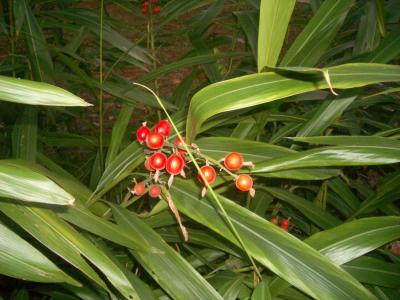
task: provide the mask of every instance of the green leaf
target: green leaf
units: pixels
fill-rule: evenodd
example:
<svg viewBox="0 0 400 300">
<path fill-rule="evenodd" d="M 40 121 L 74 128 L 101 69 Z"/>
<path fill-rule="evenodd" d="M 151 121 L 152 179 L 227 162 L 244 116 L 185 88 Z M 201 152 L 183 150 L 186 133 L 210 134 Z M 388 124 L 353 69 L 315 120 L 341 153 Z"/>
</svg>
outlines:
<svg viewBox="0 0 400 300">
<path fill-rule="evenodd" d="M 360 257 L 342 266 L 343 268 L 361 282 L 376 285 L 393 288 L 398 288 L 400 285 L 400 269 L 398 264 L 389 263 L 381 260 L 370 257 Z"/>
<path fill-rule="evenodd" d="M 25 15 L 24 29 L 26 34 L 22 35 L 26 38 L 27 47 L 29 52 L 30 60 L 32 65 L 33 77 L 35 80 L 52 83 L 54 82 L 54 69 L 52 59 L 46 44 L 46 40 L 44 34 L 29 5 L 29 1 L 25 0 L 21 0 L 20 3 L 22 9 L 21 10 Z"/>
<path fill-rule="evenodd" d="M 36 160 L 37 146 L 37 134 L 38 128 L 37 124 L 38 120 L 38 111 L 36 107 L 25 107 L 14 125 L 12 133 L 12 143 L 13 157 L 19 159 L 23 159 L 34 162 Z"/>
<path fill-rule="evenodd" d="M 258 12 L 254 11 L 237 11 L 239 12 L 234 12 L 238 19 L 239 24 L 242 28 L 247 38 L 247 41 L 251 49 L 253 55 L 255 59 L 257 59 L 258 29 L 258 19 L 259 15 Z"/>
<path fill-rule="evenodd" d="M 192 141 L 196 136 L 200 129 L 202 124 L 208 119 L 220 113 L 246 108 L 284 98 L 290 96 L 326 88 L 328 87 L 326 80 L 321 76 L 315 76 L 311 74 L 291 74 L 281 75 L 277 73 L 282 71 L 276 70 L 275 72 L 270 72 L 248 75 L 216 83 L 205 87 L 194 95 L 190 104 L 186 127 L 186 133 L 188 142 Z M 322 70 L 329 73 L 331 84 L 334 89 L 345 89 L 364 86 L 370 84 L 381 82 L 394 81 L 400 81 L 400 67 L 396 66 L 376 64 L 346 64 Z"/>
<path fill-rule="evenodd" d="M 268 281 L 264 278 L 256 287 L 253 292 L 251 299 L 252 300 L 272 300 L 268 285 Z"/>
<path fill-rule="evenodd" d="M 142 236 L 150 247 L 151 251 L 146 250 L 142 251 L 132 250 L 131 252 L 140 263 L 157 282 L 164 289 L 175 299 L 223 299 L 201 275 L 194 270 L 187 261 L 182 258 L 179 254 L 164 242 L 158 234 L 157 234 L 134 214 L 113 204 L 113 214 L 118 224 L 132 231 L 132 234 Z"/>
<path fill-rule="evenodd" d="M 315 65 L 331 43 L 344 21 L 348 12 L 353 4 L 355 0 L 325 0 L 316 13 L 309 22 L 286 53 L 280 65 L 281 66 L 297 66 L 310 67 Z"/>
<path fill-rule="evenodd" d="M 17 223 L 44 245 L 70 263 L 80 270 L 86 275 L 102 287 L 107 289 L 107 287 L 93 269 L 83 258 L 83 256 L 104 274 L 120 293 L 129 299 L 138 299 L 137 293 L 125 275 L 111 259 L 71 226 L 56 215 L 53 211 L 45 209 L 25 207 L 10 203 L 0 203 L 0 210 Z"/>
<path fill-rule="evenodd" d="M 261 72 L 266 66 L 275 67 L 279 57 L 286 34 L 291 17 L 296 1 L 292 0 L 283 1 L 279 0 L 261 0 L 259 21 L 258 40 L 258 57 L 257 62 L 258 72 Z"/>
<path fill-rule="evenodd" d="M 367 146 L 395 148 L 400 148 L 400 141 L 393 139 L 384 137 L 374 136 L 359 136 L 355 135 L 349 136 L 342 136 L 336 135 L 338 136 L 327 136 L 305 137 L 298 137 L 290 138 L 295 141 L 304 142 L 312 144 L 331 145 L 354 146 Z"/>
<path fill-rule="evenodd" d="M 246 209 L 220 196 L 220 200 L 231 219 L 251 255 L 262 264 L 277 274 L 314 298 L 327 299 L 353 299 L 358 297 L 362 299 L 376 299 L 352 277 L 319 253 L 293 236 L 285 232 L 276 226 L 252 213 Z M 209 197 L 204 198 L 199 202 L 199 189 L 186 181 L 176 179 L 170 190 L 177 208 L 183 213 L 196 221 L 213 230 L 233 243 L 239 245 L 237 240 Z"/>
<path fill-rule="evenodd" d="M 44 255 L 0 222 L 0 273 L 11 277 L 38 282 L 66 282 L 74 285 L 78 285 L 80 284 L 62 271 Z"/>
<path fill-rule="evenodd" d="M 0 100 L 24 104 L 55 106 L 91 106 L 91 104 L 86 102 L 82 99 L 63 89 L 49 84 L 27 80 L 3 76 L 0 76 Z"/>
<path fill-rule="evenodd" d="M 258 163 L 252 172 L 257 173 L 271 172 L 298 168 L 317 167 L 342 166 L 376 165 L 389 164 L 400 162 L 400 148 L 395 147 L 375 146 L 339 146 L 335 147 L 323 147 L 297 153 L 288 155 L 286 157 L 273 159 L 263 162 Z"/>
<path fill-rule="evenodd" d="M 60 205 L 72 205 L 75 201 L 74 197 L 69 194 L 48 178 L 40 173 L 25 166 L 24 164 L 17 160 L 0 160 L 0 196 L 24 201 Z"/>
</svg>

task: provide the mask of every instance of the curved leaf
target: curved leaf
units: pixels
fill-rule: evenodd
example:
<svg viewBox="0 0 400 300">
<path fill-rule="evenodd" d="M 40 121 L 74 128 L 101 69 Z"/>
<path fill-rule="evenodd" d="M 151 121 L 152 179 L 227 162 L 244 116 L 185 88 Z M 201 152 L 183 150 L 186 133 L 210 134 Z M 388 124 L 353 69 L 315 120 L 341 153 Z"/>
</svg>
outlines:
<svg viewBox="0 0 400 300">
<path fill-rule="evenodd" d="M 91 106 L 91 104 L 63 89 L 46 83 L 38 82 L 27 80 L 3 76 L 0 76 L 0 100 L 8 101 L 17 103 L 35 105 L 60 106 Z"/>
<path fill-rule="evenodd" d="M 244 208 L 220 196 L 222 203 L 251 255 L 261 263 L 286 280 L 313 297 L 321 299 L 375 299 L 363 286 L 352 277 L 306 244 Z M 199 189 L 186 181 L 176 180 L 170 190 L 175 203 L 179 210 L 191 218 L 215 231 L 237 245 L 239 243 L 221 216 L 214 207 L 213 203 L 208 197 L 199 201 Z"/>
<path fill-rule="evenodd" d="M 31 202 L 35 202 L 59 205 L 72 205 L 75 200 L 73 196 L 68 193 L 48 178 L 37 171 L 29 168 L 18 162 L 18 160 L 0 160 L 0 196 L 7 198 L 9 198 Z"/>
<path fill-rule="evenodd" d="M 0 222 L 0 273 L 9 276 L 26 280 L 41 282 L 64 282 L 76 285 L 80 284 L 63 272 L 45 256 L 35 248 L 16 234 Z"/>
<path fill-rule="evenodd" d="M 266 72 L 236 78 L 220 82 L 207 86 L 195 94 L 192 99 L 189 110 L 186 127 L 186 133 L 188 142 L 193 140 L 199 131 L 202 123 L 211 117 L 220 113 L 249 107 L 269 102 L 291 96 L 311 91 L 327 88 L 329 86 L 324 79 L 319 76 L 316 77 L 309 74 L 287 74 L 288 78 L 275 72 Z M 363 86 L 374 83 L 400 80 L 400 67 L 380 64 L 347 64 L 325 69 L 323 70 L 329 72 L 332 87 L 338 89 L 345 89 Z"/>
</svg>

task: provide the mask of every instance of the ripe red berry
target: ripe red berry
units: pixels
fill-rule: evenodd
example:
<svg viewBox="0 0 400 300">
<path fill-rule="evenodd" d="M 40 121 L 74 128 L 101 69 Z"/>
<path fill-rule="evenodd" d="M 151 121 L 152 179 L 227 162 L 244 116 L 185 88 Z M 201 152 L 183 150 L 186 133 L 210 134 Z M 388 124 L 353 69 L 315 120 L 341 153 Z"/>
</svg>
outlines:
<svg viewBox="0 0 400 300">
<path fill-rule="evenodd" d="M 275 225 L 278 225 L 278 218 L 274 217 L 276 218 L 271 219 L 271 223 Z"/>
<path fill-rule="evenodd" d="M 290 219 L 285 219 L 283 220 L 282 220 L 281 224 L 281 228 L 286 231 L 287 231 L 288 228 L 290 223 Z"/>
<path fill-rule="evenodd" d="M 240 190 L 243 191 L 249 191 L 252 189 L 253 183 L 253 179 L 247 174 L 240 174 L 237 178 L 235 182 L 236 187 Z"/>
<path fill-rule="evenodd" d="M 168 159 L 166 165 L 166 169 L 169 174 L 176 175 L 180 174 L 183 169 L 185 163 L 184 160 L 181 155 L 176 154 L 172 154 Z"/>
<path fill-rule="evenodd" d="M 200 168 L 201 172 L 209 184 L 213 183 L 215 181 L 216 177 L 216 173 L 213 167 L 207 165 Z M 198 179 L 204 184 L 203 178 L 201 176 L 199 172 L 198 177 Z"/>
<path fill-rule="evenodd" d="M 144 1 L 142 5 L 143 8 L 145 8 L 149 7 L 149 2 L 148 1 Z"/>
<path fill-rule="evenodd" d="M 137 183 L 136 185 L 135 183 L 134 189 L 134 193 L 135 195 L 139 195 L 140 196 L 144 194 L 146 190 L 146 188 L 145 184 L 141 183 Z"/>
<path fill-rule="evenodd" d="M 150 162 L 150 157 L 148 157 L 145 161 L 144 165 L 147 170 L 151 172 L 155 170 L 151 167 Z"/>
<path fill-rule="evenodd" d="M 160 120 L 156 125 L 154 131 L 156 133 L 160 134 L 165 137 L 167 137 L 170 135 L 172 127 L 170 123 L 166 120 Z"/>
<path fill-rule="evenodd" d="M 155 198 L 159 197 L 161 192 L 161 190 L 159 186 L 157 185 L 152 185 L 151 187 L 150 185 L 149 191 L 149 193 L 148 191 L 150 197 Z"/>
<path fill-rule="evenodd" d="M 146 140 L 146 144 L 148 148 L 153 149 L 159 149 L 163 147 L 164 143 L 164 138 L 161 134 L 153 132 L 149 132 L 147 135 Z"/>
<path fill-rule="evenodd" d="M 151 0 L 152 3 L 157 3 L 157 0 Z"/>
<path fill-rule="evenodd" d="M 154 7 L 153 8 L 153 13 L 155 14 L 159 14 L 161 10 L 160 6 L 156 6 Z"/>
<path fill-rule="evenodd" d="M 179 147 L 178 149 L 177 149 L 179 153 L 184 154 L 186 154 L 186 150 L 180 148 L 182 148 L 183 148 L 185 143 L 185 139 L 183 136 L 182 139 L 178 138 L 175 139 L 174 144 Z"/>
<path fill-rule="evenodd" d="M 144 14 L 144 15 L 148 13 L 148 12 L 147 8 L 143 7 L 142 10 L 142 14 Z"/>
<path fill-rule="evenodd" d="M 141 127 L 136 131 L 136 135 L 138 142 L 143 143 L 146 139 L 147 135 L 151 132 L 149 128 L 146 125 L 146 123 L 143 123 Z"/>
<path fill-rule="evenodd" d="M 236 152 L 231 152 L 226 155 L 224 160 L 224 164 L 227 169 L 231 171 L 236 171 L 240 169 L 243 165 L 243 158 L 241 154 Z"/>
<path fill-rule="evenodd" d="M 150 167 L 156 170 L 161 170 L 165 168 L 167 160 L 167 158 L 165 154 L 160 152 L 155 152 L 150 158 Z"/>
</svg>

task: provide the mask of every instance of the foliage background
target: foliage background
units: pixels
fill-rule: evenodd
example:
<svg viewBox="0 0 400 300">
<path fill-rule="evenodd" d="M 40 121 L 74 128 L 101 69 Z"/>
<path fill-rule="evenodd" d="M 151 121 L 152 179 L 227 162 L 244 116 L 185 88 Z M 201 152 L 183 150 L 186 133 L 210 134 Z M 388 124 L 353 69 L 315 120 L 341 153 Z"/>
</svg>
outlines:
<svg viewBox="0 0 400 300">
<path fill-rule="evenodd" d="M 283 1 L 275 0 L 159 1 L 160 15 L 142 15 L 140 1 L 79 1 L 3 0 L 0 20 L 2 49 L 0 85 L 0 131 L 0 271 L 0 293 L 6 299 L 399 299 L 400 263 L 391 243 L 400 237 L 398 162 L 400 158 L 399 102 L 400 4 L 395 0 L 337 0 Z M 126 190 L 134 178 L 145 178 L 143 148 L 134 141 L 134 132 L 145 119 L 152 123 L 166 116 L 156 99 L 145 90 L 133 85 L 132 81 L 144 84 L 156 91 L 182 134 L 197 144 L 205 155 L 217 160 L 229 151 L 238 151 L 257 165 L 252 171 L 257 191 L 255 199 L 235 191 L 229 178 L 221 176 L 212 187 L 219 196 L 199 200 L 200 185 L 194 180 L 177 180 L 169 191 L 189 230 L 189 242 L 184 241 L 164 199 L 157 202 L 144 197 L 130 197 Z M 289 234 L 268 221 L 275 216 L 292 219 Z M 219 204 L 223 206 L 234 228 L 230 226 Z M 196 170 L 192 168 L 187 177 L 195 178 Z M 263 277 L 257 279 L 255 265 Z"/>
</svg>

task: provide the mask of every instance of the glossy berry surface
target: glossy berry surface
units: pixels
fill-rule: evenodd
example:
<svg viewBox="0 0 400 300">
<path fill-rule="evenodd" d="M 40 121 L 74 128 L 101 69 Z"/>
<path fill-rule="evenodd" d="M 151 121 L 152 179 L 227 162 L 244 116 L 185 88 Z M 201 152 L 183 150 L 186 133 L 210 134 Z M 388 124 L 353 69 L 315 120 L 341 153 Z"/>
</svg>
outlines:
<svg viewBox="0 0 400 300">
<path fill-rule="evenodd" d="M 179 147 L 178 149 L 177 149 L 179 153 L 184 154 L 186 154 L 186 150 L 180 148 L 183 148 L 185 143 L 185 139 L 183 136 L 182 139 L 178 138 L 175 139 L 174 144 L 175 145 Z"/>
<path fill-rule="evenodd" d="M 247 174 L 240 174 L 237 178 L 235 182 L 236 187 L 240 190 L 243 191 L 250 191 L 253 185 L 253 179 Z"/>
<path fill-rule="evenodd" d="M 146 139 L 147 136 L 151 131 L 147 126 L 143 125 L 136 131 L 136 135 L 138 142 L 143 143 Z"/>
<path fill-rule="evenodd" d="M 183 169 L 185 163 L 184 160 L 181 155 L 176 154 L 172 154 L 168 159 L 166 165 L 166 169 L 169 174 L 176 175 L 180 174 Z"/>
<path fill-rule="evenodd" d="M 156 152 L 150 158 L 150 167 L 156 170 L 160 170 L 164 169 L 166 165 L 167 159 L 166 155 L 164 153 Z"/>
<path fill-rule="evenodd" d="M 148 9 L 144 7 L 142 9 L 142 14 L 144 14 L 144 15 L 148 13 Z"/>
<path fill-rule="evenodd" d="M 153 13 L 155 14 L 159 14 L 161 10 L 160 6 L 155 6 L 153 9 Z"/>
<path fill-rule="evenodd" d="M 154 150 L 162 148 L 164 144 L 164 139 L 163 135 L 160 134 L 155 132 L 150 132 L 149 134 L 148 132 L 146 139 L 146 143 L 147 147 Z"/>
<path fill-rule="evenodd" d="M 157 3 L 159 1 L 157 0 L 151 0 L 152 3 Z"/>
<path fill-rule="evenodd" d="M 135 195 L 139 195 L 139 196 L 144 194 L 146 190 L 146 188 L 145 184 L 141 183 L 136 183 L 134 187 L 134 191 Z"/>
<path fill-rule="evenodd" d="M 152 185 L 151 187 L 150 185 L 149 191 L 149 193 L 148 191 L 150 197 L 155 198 L 159 197 L 161 192 L 161 190 L 159 186 L 157 185 Z"/>
<path fill-rule="evenodd" d="M 210 166 L 204 166 L 200 168 L 201 172 L 209 184 L 210 184 L 215 181 L 216 177 L 216 172 L 214 168 Z M 199 172 L 198 177 L 198 179 L 204 184 L 203 178 L 201 176 Z"/>
<path fill-rule="evenodd" d="M 160 120 L 156 125 L 154 131 L 156 133 L 160 134 L 165 137 L 167 137 L 170 135 L 172 128 L 171 124 L 166 120 Z"/>
<path fill-rule="evenodd" d="M 224 164 L 227 169 L 231 171 L 236 171 L 240 169 L 243 165 L 243 158 L 241 154 L 236 152 L 231 152 L 226 155 L 224 160 Z"/>
<path fill-rule="evenodd" d="M 149 2 L 148 1 L 144 1 L 142 5 L 143 8 L 145 8 L 149 7 Z"/>
<path fill-rule="evenodd" d="M 272 220 L 271 218 L 271 223 L 275 225 L 278 225 L 278 219 L 277 218 L 273 218 Z"/>
</svg>

